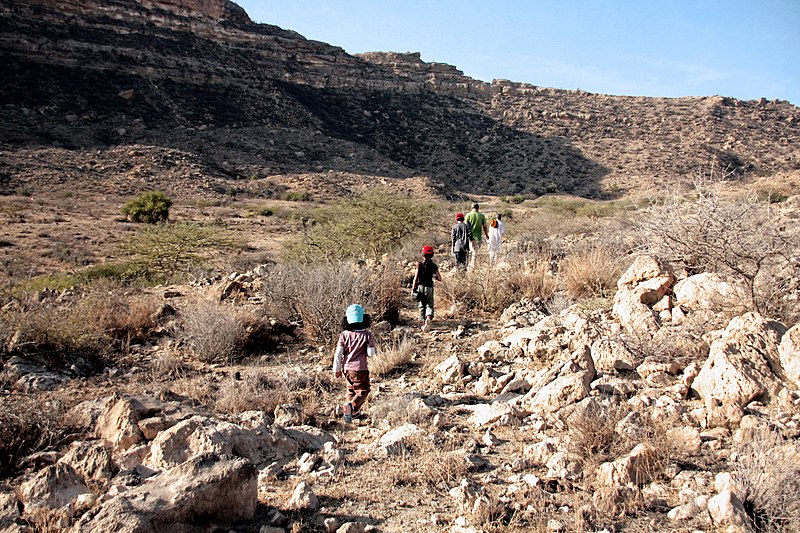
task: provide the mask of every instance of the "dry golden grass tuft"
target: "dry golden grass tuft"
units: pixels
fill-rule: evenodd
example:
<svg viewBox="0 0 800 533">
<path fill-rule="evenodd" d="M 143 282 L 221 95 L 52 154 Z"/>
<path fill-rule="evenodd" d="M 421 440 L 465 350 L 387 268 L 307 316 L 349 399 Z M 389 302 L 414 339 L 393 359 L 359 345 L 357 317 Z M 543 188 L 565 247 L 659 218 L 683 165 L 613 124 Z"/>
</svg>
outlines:
<svg viewBox="0 0 800 533">
<path fill-rule="evenodd" d="M 568 451 L 580 459 L 585 469 L 591 470 L 602 462 L 610 459 L 615 452 L 626 445 L 620 442 L 621 438 L 616 431 L 617 423 L 624 418 L 629 411 L 625 404 L 619 403 L 610 403 L 605 405 L 597 404 L 595 408 L 584 409 L 572 416 L 567 423 L 567 433 Z"/>
<path fill-rule="evenodd" d="M 92 327 L 111 339 L 118 342 L 122 351 L 127 351 L 131 343 L 145 341 L 157 325 L 159 311 L 161 304 L 157 299 L 149 295 L 131 296 L 118 289 L 109 291 L 101 290 L 95 290 L 82 300 L 79 306 L 79 313 L 86 317 Z"/>
<path fill-rule="evenodd" d="M 446 277 L 438 290 L 444 307 L 449 307 L 458 313 L 474 310 L 491 313 L 500 312 L 523 297 L 547 300 L 552 298 L 557 288 L 556 281 L 550 270 L 549 259 L 541 255 L 530 256 L 518 253 L 509 253 L 503 263 L 491 265 L 486 262 L 479 263 L 474 270 L 464 273 L 456 272 Z"/>
<path fill-rule="evenodd" d="M 600 246 L 596 246 L 586 250 L 578 251 L 566 257 L 560 262 L 558 274 L 559 283 L 571 298 L 594 297 L 602 297 L 611 294 L 616 288 L 616 283 L 622 272 L 622 266 L 619 257 L 606 248 Z"/>
<path fill-rule="evenodd" d="M 387 376 L 396 371 L 404 368 L 411 362 L 417 347 L 412 337 L 405 335 L 398 339 L 393 339 L 389 345 L 381 344 L 375 356 L 369 359 L 370 374 L 376 377 Z"/>
<path fill-rule="evenodd" d="M 238 379 L 233 374 L 220 383 L 214 406 L 217 411 L 231 413 L 239 413 L 251 410 L 260 410 L 270 414 L 274 413 L 276 406 L 284 404 L 299 404 L 302 408 L 303 416 L 306 421 L 311 421 L 326 414 L 327 408 L 336 404 L 331 399 L 333 390 L 337 388 L 332 378 L 328 373 L 310 372 L 288 368 L 275 372 L 267 373 L 259 369 L 249 369 L 241 373 Z"/>
</svg>

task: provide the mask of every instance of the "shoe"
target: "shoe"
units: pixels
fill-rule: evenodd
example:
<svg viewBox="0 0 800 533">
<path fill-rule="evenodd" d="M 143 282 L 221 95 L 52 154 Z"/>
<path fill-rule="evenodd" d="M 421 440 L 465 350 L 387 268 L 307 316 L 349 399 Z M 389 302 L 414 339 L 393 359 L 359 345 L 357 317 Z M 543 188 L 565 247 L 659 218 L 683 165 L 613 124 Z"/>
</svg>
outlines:
<svg viewBox="0 0 800 533">
<path fill-rule="evenodd" d="M 426 331 L 431 329 L 432 317 L 430 316 L 428 316 L 425 321 L 425 327 Z"/>
<path fill-rule="evenodd" d="M 345 423 L 352 423 L 353 419 L 353 409 L 352 405 L 350 402 L 343 404 L 342 408 L 343 414 L 343 418 Z"/>
</svg>

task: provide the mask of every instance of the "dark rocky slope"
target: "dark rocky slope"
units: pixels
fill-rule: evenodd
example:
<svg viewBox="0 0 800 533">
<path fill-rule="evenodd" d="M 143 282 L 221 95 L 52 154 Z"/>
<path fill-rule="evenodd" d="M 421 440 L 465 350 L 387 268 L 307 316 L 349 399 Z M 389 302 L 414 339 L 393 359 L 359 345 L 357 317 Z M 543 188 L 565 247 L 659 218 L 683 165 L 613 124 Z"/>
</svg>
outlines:
<svg viewBox="0 0 800 533">
<path fill-rule="evenodd" d="M 125 144 L 182 154 L 196 163 L 191 173 L 221 181 L 299 173 L 344 172 L 401 179 L 427 175 L 445 191 L 472 194 L 537 194 L 557 190 L 595 198 L 647 191 L 662 183 L 689 181 L 712 166 L 737 171 L 737 176 L 766 175 L 800 169 L 800 109 L 784 101 L 742 101 L 720 97 L 666 99 L 619 97 L 543 88 L 500 80 L 488 84 L 465 76 L 453 66 L 422 62 L 417 54 L 372 53 L 354 57 L 337 48 L 270 25 L 253 23 L 239 6 L 223 0 L 0 0 L 0 161 L 0 186 L 5 193 L 40 184 L 26 161 L 34 154 L 55 166 L 64 151 L 94 153 Z M 92 172 L 72 169 L 71 179 L 82 180 Z"/>
</svg>

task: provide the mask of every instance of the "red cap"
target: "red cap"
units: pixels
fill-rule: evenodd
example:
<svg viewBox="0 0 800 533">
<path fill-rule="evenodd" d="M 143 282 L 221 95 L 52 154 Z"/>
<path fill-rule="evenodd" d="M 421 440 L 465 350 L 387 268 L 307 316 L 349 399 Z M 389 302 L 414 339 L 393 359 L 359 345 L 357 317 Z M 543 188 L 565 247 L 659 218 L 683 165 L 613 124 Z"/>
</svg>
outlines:
<svg viewBox="0 0 800 533">
<path fill-rule="evenodd" d="M 465 215 L 462 213 L 457 213 L 455 218 L 457 222 L 458 221 L 462 221 L 465 219 Z"/>
<path fill-rule="evenodd" d="M 432 246 L 427 245 L 422 248 L 422 255 L 425 256 L 433 256 L 434 254 L 434 250 Z"/>
</svg>

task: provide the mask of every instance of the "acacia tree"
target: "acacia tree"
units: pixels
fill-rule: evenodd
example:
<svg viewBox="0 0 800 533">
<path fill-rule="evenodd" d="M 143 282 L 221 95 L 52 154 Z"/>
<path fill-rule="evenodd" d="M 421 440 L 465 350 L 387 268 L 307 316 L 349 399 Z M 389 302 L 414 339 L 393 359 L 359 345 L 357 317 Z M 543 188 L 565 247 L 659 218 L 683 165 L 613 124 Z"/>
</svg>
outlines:
<svg viewBox="0 0 800 533">
<path fill-rule="evenodd" d="M 290 255 L 307 262 L 322 260 L 337 261 L 350 258 L 377 259 L 383 254 L 400 247 L 405 240 L 427 225 L 433 211 L 431 204 L 381 188 L 376 188 L 358 194 L 316 212 L 312 218 L 301 220 L 303 237 L 289 246 Z"/>
</svg>

